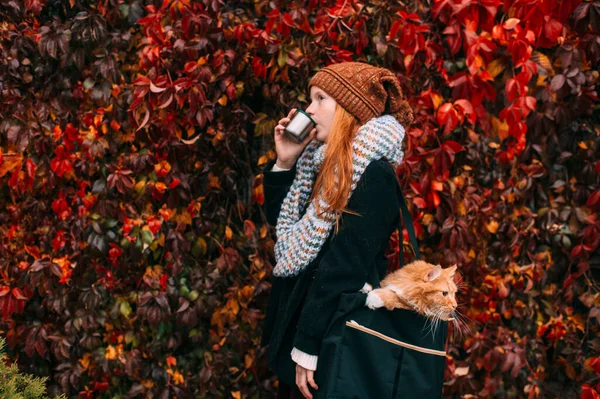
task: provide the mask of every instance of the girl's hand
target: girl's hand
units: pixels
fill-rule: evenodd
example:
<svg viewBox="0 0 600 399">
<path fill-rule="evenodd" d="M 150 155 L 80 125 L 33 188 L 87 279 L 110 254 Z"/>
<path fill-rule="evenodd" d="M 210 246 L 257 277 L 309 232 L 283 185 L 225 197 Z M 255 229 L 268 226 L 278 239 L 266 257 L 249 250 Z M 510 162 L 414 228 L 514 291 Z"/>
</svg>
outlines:
<svg viewBox="0 0 600 399">
<path fill-rule="evenodd" d="M 306 369 L 296 363 L 296 383 L 301 392 L 306 399 L 312 399 L 312 395 L 309 390 L 307 383 L 308 382 L 315 390 L 319 389 L 314 380 L 314 371 Z"/>
<path fill-rule="evenodd" d="M 301 143 L 297 143 L 293 138 L 288 137 L 284 130 L 289 123 L 292 116 L 296 113 L 296 108 L 292 108 L 286 117 L 281 119 L 278 123 L 274 130 L 274 135 L 277 157 L 277 166 L 287 169 L 292 168 L 306 146 L 316 135 L 316 127 L 310 133 Z"/>
</svg>

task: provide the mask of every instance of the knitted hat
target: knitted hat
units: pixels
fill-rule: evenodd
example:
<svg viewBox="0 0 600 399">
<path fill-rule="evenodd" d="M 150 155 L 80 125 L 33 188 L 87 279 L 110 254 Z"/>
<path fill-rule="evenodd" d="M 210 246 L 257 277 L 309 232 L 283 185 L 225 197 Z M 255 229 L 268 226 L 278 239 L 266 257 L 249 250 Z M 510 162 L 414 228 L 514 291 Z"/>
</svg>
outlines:
<svg viewBox="0 0 600 399">
<path fill-rule="evenodd" d="M 392 114 L 405 127 L 413 121 L 413 114 L 410 106 L 404 98 L 400 84 L 394 73 L 387 69 L 373 66 L 363 62 L 342 62 L 324 67 L 317 71 L 309 82 L 309 91 L 312 86 L 316 86 L 322 89 L 333 98 L 345 109 L 356 117 L 362 125 L 372 118 L 385 114 Z"/>
</svg>

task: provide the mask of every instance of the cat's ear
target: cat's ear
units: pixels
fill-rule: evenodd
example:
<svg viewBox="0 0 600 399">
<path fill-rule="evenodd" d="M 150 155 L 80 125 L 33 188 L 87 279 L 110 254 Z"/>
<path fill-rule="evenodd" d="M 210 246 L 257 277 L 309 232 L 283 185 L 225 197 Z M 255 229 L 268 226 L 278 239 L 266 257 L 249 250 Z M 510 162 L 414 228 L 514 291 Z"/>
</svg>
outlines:
<svg viewBox="0 0 600 399">
<path fill-rule="evenodd" d="M 457 269 L 457 265 L 455 264 L 449 268 L 448 269 L 448 275 L 449 277 L 453 277 L 454 276 Z"/>
<path fill-rule="evenodd" d="M 442 269 L 440 265 L 435 265 L 434 268 L 427 273 L 424 280 L 427 282 L 433 281 L 434 280 L 438 277 L 440 276 Z"/>
</svg>

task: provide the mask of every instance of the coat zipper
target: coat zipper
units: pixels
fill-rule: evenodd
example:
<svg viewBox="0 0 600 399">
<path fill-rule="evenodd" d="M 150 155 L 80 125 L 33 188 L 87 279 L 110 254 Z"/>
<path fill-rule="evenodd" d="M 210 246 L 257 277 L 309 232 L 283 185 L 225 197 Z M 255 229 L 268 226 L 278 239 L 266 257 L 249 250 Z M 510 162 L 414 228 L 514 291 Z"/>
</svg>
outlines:
<svg viewBox="0 0 600 399">
<path fill-rule="evenodd" d="M 353 328 L 372 335 L 389 342 L 410 349 L 424 353 L 446 357 L 446 351 L 440 351 L 422 347 L 410 344 L 393 338 L 376 331 L 368 328 L 359 324 L 355 320 L 346 321 L 346 326 Z"/>
</svg>

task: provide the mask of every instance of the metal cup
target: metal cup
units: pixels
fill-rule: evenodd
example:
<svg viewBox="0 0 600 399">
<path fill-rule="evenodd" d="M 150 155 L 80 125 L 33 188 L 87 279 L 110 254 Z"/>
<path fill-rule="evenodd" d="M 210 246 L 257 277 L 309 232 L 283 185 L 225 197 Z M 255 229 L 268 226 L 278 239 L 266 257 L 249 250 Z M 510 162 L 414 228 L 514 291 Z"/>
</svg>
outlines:
<svg viewBox="0 0 600 399">
<path fill-rule="evenodd" d="M 298 143 L 301 143 L 310 133 L 315 127 L 316 123 L 306 112 L 298 109 L 291 119 L 289 123 L 285 128 L 285 132 Z"/>
</svg>

